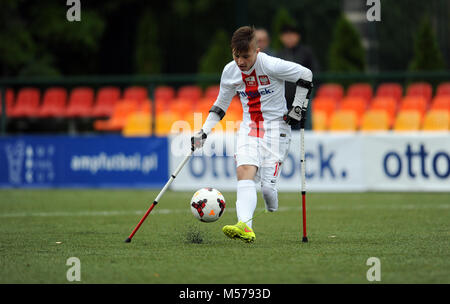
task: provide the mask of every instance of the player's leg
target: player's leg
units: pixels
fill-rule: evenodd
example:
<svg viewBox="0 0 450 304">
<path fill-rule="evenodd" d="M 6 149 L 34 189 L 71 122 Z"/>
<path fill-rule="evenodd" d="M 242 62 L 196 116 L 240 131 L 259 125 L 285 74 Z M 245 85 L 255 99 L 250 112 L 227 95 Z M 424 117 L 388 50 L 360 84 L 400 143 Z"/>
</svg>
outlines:
<svg viewBox="0 0 450 304">
<path fill-rule="evenodd" d="M 275 212 L 278 208 L 278 194 L 276 185 L 280 170 L 281 170 L 281 162 L 276 162 L 273 166 L 261 168 L 261 190 L 265 204 L 266 210 L 270 212 Z"/>
<path fill-rule="evenodd" d="M 255 240 L 255 235 L 252 229 L 252 219 L 257 203 L 257 195 L 255 179 L 258 173 L 259 161 L 259 154 L 257 150 L 258 146 L 257 138 L 254 138 L 246 136 L 238 136 L 236 153 L 235 155 L 236 159 L 237 188 L 236 213 L 237 213 L 238 223 L 234 225 L 227 225 L 223 227 L 224 234 L 233 239 L 241 239 L 248 242 L 251 242 Z"/>
<path fill-rule="evenodd" d="M 278 209 L 278 199 L 277 182 L 282 168 L 282 164 L 288 154 L 290 143 L 290 133 L 286 133 L 282 131 L 279 133 L 283 136 L 277 136 L 267 140 L 264 144 L 265 149 L 265 153 L 263 153 L 263 163 L 260 171 L 261 181 L 261 189 L 267 211 L 273 212 Z"/>
<path fill-rule="evenodd" d="M 237 176 L 238 180 L 237 185 L 237 194 L 236 209 L 238 221 L 241 221 L 245 223 L 251 228 L 252 226 L 252 218 L 257 205 L 257 196 L 256 185 L 254 180 L 256 173 L 258 169 L 255 165 L 241 165 L 237 167 Z"/>
</svg>

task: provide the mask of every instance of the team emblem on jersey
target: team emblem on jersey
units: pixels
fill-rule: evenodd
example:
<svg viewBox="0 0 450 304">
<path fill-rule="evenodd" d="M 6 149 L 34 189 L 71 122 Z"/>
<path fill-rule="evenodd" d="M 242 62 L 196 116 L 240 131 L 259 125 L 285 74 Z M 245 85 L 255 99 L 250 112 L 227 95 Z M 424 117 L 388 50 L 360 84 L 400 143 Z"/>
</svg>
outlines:
<svg viewBox="0 0 450 304">
<path fill-rule="evenodd" d="M 257 86 L 257 84 L 255 76 L 251 75 L 252 76 L 245 77 L 244 80 L 246 84 L 246 86 Z"/>
<path fill-rule="evenodd" d="M 269 85 L 270 83 L 269 79 L 267 75 L 262 75 L 258 76 L 260 84 L 263 85 Z"/>
</svg>

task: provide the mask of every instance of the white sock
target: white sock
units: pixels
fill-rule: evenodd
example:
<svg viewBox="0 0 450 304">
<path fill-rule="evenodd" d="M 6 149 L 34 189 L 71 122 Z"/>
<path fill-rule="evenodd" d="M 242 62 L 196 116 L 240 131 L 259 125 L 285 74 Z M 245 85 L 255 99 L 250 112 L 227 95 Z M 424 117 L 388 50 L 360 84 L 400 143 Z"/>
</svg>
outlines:
<svg viewBox="0 0 450 304">
<path fill-rule="evenodd" d="M 257 205 L 257 199 L 256 186 L 253 180 L 239 180 L 237 186 L 237 194 L 236 209 L 238 220 L 243 222 L 247 224 L 252 229 L 252 221 L 253 215 Z"/>
</svg>

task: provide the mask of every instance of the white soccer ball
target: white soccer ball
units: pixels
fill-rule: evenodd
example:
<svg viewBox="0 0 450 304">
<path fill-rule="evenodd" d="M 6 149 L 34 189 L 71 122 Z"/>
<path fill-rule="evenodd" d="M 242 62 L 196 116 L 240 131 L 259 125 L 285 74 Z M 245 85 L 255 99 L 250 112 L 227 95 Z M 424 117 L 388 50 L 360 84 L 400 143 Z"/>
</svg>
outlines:
<svg viewBox="0 0 450 304">
<path fill-rule="evenodd" d="M 219 219 L 223 214 L 225 210 L 225 200 L 223 195 L 217 190 L 213 188 L 202 188 L 197 191 L 193 196 L 190 203 L 192 214 L 199 220 L 203 222 L 213 222 Z"/>
</svg>

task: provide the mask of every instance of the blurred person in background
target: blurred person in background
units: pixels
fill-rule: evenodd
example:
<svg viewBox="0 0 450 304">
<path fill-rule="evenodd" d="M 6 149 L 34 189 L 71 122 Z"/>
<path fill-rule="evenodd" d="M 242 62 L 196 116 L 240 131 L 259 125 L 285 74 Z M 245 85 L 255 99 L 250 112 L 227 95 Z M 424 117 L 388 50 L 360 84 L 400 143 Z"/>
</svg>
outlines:
<svg viewBox="0 0 450 304">
<path fill-rule="evenodd" d="M 284 47 L 276 53 L 276 57 L 277 57 L 300 64 L 315 73 L 319 70 L 319 64 L 311 48 L 301 42 L 301 35 L 300 31 L 296 26 L 290 25 L 284 25 L 281 30 L 280 39 Z M 292 108 L 292 104 L 296 90 L 296 85 L 287 81 L 285 84 L 285 95 L 287 102 L 288 109 Z M 292 130 L 296 130 L 300 129 L 300 124 L 292 125 Z"/>
<path fill-rule="evenodd" d="M 266 29 L 262 28 L 256 28 L 255 30 L 255 34 L 260 51 L 272 56 L 276 55 L 270 47 L 270 37 Z"/>
</svg>

